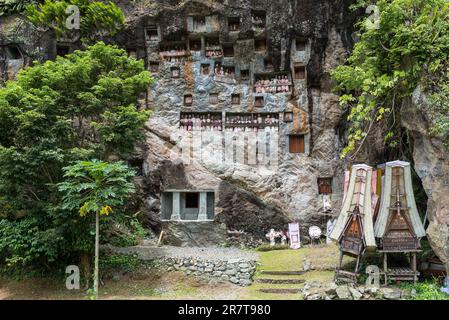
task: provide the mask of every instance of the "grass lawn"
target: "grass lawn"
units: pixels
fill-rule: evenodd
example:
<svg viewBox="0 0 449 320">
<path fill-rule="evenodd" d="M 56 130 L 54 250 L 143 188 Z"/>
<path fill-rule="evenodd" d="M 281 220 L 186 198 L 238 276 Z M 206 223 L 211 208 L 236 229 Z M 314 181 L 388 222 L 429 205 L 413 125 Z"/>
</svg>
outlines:
<svg viewBox="0 0 449 320">
<path fill-rule="evenodd" d="M 288 249 L 284 250 L 276 250 L 264 252 L 259 252 L 261 266 L 260 266 L 259 270 L 303 270 L 303 264 L 305 260 L 310 261 L 315 268 L 326 269 L 334 269 L 338 263 L 339 253 L 337 246 L 333 244 L 325 245 L 305 246 L 297 250 Z M 345 262 L 351 260 L 345 257 Z"/>
<path fill-rule="evenodd" d="M 257 269 L 254 279 L 301 279 L 307 281 L 327 282 L 332 281 L 334 274 L 333 270 L 338 262 L 339 252 L 337 246 L 333 245 L 323 245 L 305 246 L 297 250 L 285 249 L 287 250 L 277 250 L 262 252 L 258 252 L 260 257 L 260 264 Z M 241 298 L 252 300 L 297 300 L 302 298 L 302 294 L 287 294 L 265 293 L 259 291 L 259 289 L 266 288 L 300 288 L 305 284 L 267 284 L 254 282 L 251 286 L 245 288 L 245 292 Z M 321 269 L 307 272 L 301 275 L 291 275 L 287 276 L 277 275 L 269 275 L 261 273 L 261 270 L 274 271 L 299 271 L 303 270 L 303 264 L 305 260 L 309 261 L 314 269 Z"/>
</svg>

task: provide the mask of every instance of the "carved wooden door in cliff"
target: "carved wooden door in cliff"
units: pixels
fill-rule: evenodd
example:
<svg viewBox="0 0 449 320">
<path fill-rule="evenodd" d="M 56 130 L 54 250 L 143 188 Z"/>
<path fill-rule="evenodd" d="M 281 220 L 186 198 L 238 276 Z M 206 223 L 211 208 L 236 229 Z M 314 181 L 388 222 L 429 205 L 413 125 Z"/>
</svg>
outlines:
<svg viewBox="0 0 449 320">
<path fill-rule="evenodd" d="M 289 138 L 289 152 L 292 153 L 304 153 L 305 151 L 305 146 L 304 135 L 290 135 Z"/>
</svg>

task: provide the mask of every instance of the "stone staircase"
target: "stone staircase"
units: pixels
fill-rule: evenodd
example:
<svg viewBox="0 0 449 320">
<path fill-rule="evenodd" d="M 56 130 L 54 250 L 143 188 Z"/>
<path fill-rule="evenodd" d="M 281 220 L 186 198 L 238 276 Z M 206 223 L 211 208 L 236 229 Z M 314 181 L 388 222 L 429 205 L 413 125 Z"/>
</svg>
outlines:
<svg viewBox="0 0 449 320">
<path fill-rule="evenodd" d="M 279 271 L 265 270 L 261 270 L 260 274 L 269 275 L 285 276 L 298 275 L 302 275 L 306 273 L 308 271 Z"/>
<path fill-rule="evenodd" d="M 261 270 L 254 278 L 254 282 L 263 285 L 257 290 L 261 293 L 269 294 L 290 295 L 298 295 L 298 299 L 302 291 L 302 286 L 306 281 L 300 278 L 300 276 L 304 275 L 306 271 L 294 271 L 284 270 L 280 271 L 274 270 Z"/>
<path fill-rule="evenodd" d="M 335 274 L 335 266 L 338 262 L 338 250 L 337 246 L 331 245 L 325 246 L 304 246 L 298 250 L 280 250 L 262 251 L 258 253 L 260 259 L 259 260 L 256 272 L 253 276 L 253 283 L 247 287 L 247 295 L 248 299 L 266 300 L 298 300 L 317 297 L 320 292 L 325 290 L 327 284 L 333 282 Z"/>
<path fill-rule="evenodd" d="M 259 283 L 278 284 L 301 284 L 305 282 L 305 280 L 301 279 L 277 279 L 265 278 L 261 278 L 259 279 L 255 279 L 255 282 Z"/>
</svg>

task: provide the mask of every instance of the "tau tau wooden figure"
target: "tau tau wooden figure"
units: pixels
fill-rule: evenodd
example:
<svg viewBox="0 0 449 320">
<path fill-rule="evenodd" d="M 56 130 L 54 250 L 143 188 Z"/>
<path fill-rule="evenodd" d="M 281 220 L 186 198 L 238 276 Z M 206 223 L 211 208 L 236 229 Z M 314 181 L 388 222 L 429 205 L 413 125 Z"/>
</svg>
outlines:
<svg viewBox="0 0 449 320">
<path fill-rule="evenodd" d="M 363 164 L 359 164 L 352 167 L 348 186 L 341 210 L 334 227 L 330 236 L 331 239 L 338 242 L 340 251 L 340 256 L 339 265 L 336 271 L 336 280 L 340 276 L 346 276 L 352 278 L 357 277 L 360 264 L 360 259 L 366 250 L 375 250 L 376 246 L 373 228 L 373 222 L 372 193 L 376 188 L 371 186 L 376 180 L 373 175 L 373 169 L 369 166 Z M 344 254 L 356 258 L 356 266 L 354 272 L 350 272 L 341 270 L 342 262 Z"/>
<path fill-rule="evenodd" d="M 423 224 L 418 213 L 414 197 L 411 176 L 410 163 L 401 161 L 394 161 L 386 163 L 380 208 L 374 229 L 379 245 L 379 252 L 383 253 L 384 257 L 384 266 L 385 282 L 387 282 L 387 278 L 394 280 L 411 280 L 416 282 L 418 275 L 416 264 L 416 253 L 420 251 L 420 239 L 425 236 L 425 232 Z M 388 268 L 387 256 L 392 253 L 404 253 L 409 254 L 410 263 L 410 267 L 402 267 Z"/>
</svg>

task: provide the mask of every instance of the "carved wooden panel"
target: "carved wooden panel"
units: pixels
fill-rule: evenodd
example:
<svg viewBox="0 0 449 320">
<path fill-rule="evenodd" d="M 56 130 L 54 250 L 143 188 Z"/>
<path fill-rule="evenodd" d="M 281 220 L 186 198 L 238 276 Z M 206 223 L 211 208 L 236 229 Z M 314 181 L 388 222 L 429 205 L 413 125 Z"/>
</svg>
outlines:
<svg viewBox="0 0 449 320">
<path fill-rule="evenodd" d="M 332 178 L 318 178 L 318 184 L 319 194 L 331 194 L 332 192 Z"/>
<path fill-rule="evenodd" d="M 391 212 L 392 216 L 390 221 L 388 227 L 387 231 L 383 239 L 383 250 L 413 250 L 418 248 L 418 242 L 410 225 L 403 211 L 399 212 Z"/>
<path fill-rule="evenodd" d="M 398 214 L 399 213 L 393 213 L 393 215 L 389 228 L 391 230 L 409 230 L 409 226 L 402 213 Z"/>
<path fill-rule="evenodd" d="M 359 238 L 355 238 L 344 236 L 340 244 L 340 249 L 343 251 L 352 253 L 356 255 L 358 255 L 362 252 L 363 248 L 363 243 L 361 239 Z"/>
<path fill-rule="evenodd" d="M 355 219 L 353 219 L 348 227 L 347 232 L 346 230 L 345 236 L 357 238 L 361 238 L 361 228 L 357 220 Z"/>
<path fill-rule="evenodd" d="M 392 232 L 384 237 L 382 243 L 383 241 L 383 250 L 413 250 L 417 249 L 418 245 L 417 239 L 412 236 L 409 232 Z"/>
<path fill-rule="evenodd" d="M 289 138 L 289 152 L 292 153 L 304 153 L 305 151 L 305 142 L 304 135 L 290 135 Z"/>
</svg>

